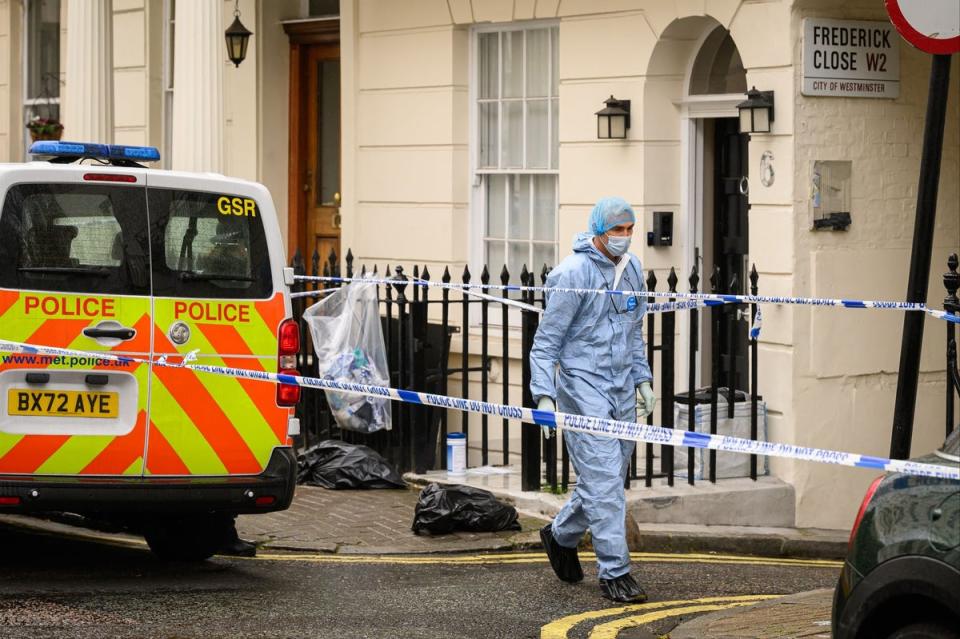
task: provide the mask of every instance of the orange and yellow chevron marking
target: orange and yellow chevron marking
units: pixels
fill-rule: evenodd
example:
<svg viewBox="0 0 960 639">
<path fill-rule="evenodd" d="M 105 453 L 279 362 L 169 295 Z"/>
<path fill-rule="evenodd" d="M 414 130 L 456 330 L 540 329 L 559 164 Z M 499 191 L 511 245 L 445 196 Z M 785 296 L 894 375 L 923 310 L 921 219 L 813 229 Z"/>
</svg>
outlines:
<svg viewBox="0 0 960 639">
<path fill-rule="evenodd" d="M 4 290 L 0 290 L 0 317 L 2 317 L 11 306 L 19 300 L 19 291 L 15 291 L 3 289 Z"/>
<path fill-rule="evenodd" d="M 18 435 L 13 435 L 19 438 L 15 445 L 0 459 L 0 471 L 7 473 L 35 473 L 40 466 L 63 445 L 69 440 L 70 436 Z"/>
<path fill-rule="evenodd" d="M 154 474 L 254 474 L 263 471 L 275 446 L 285 445 L 288 410 L 276 405 L 274 386 L 255 381 L 212 376 L 188 370 L 155 368 L 146 461 L 147 472 Z M 191 301 L 189 305 L 174 299 L 160 298 L 155 301 L 154 330 L 154 354 L 184 354 L 197 349 L 200 362 L 259 371 L 275 369 L 276 364 L 277 330 L 286 313 L 284 298 L 279 294 L 267 301 L 209 300 Z M 176 321 L 186 322 L 192 335 L 185 345 L 174 345 L 165 332 Z M 220 321 L 228 312 L 231 317 L 244 318 L 233 322 Z"/>
<path fill-rule="evenodd" d="M 78 474 L 91 475 L 124 475 L 138 459 L 142 459 L 146 429 L 146 411 L 139 411 L 135 428 L 127 436 L 110 438 L 109 442 L 96 457 L 80 470 Z M 141 468 L 136 468 L 136 474 L 140 474 Z"/>
<path fill-rule="evenodd" d="M 151 328 L 149 298 L 80 295 L 60 293 L 21 293 L 17 291 L 0 290 L 0 333 L 7 339 L 39 345 L 90 351 L 120 351 L 142 357 L 149 356 Z M 60 435 L 0 433 L 0 473 L 20 474 L 95 475 L 139 475 L 143 472 L 142 463 L 147 407 L 148 367 L 135 364 L 126 367 L 98 366 L 88 370 L 108 370 L 133 374 L 139 387 L 137 402 L 138 417 L 131 432 L 121 435 Z M 81 334 L 83 329 L 104 319 L 96 315 L 78 318 L 75 314 L 85 300 L 96 299 L 89 309 L 108 307 L 112 318 L 139 331 L 134 339 L 110 350 Z M 0 362 L 0 371 L 15 369 L 33 369 L 68 370 L 68 364 L 55 363 L 49 358 L 26 358 L 20 359 L 7 358 Z M 37 297 L 57 299 L 57 305 L 36 303 Z M 55 307 L 70 315 L 61 315 L 47 312 Z M 27 298 L 33 300 L 28 307 Z"/>
<path fill-rule="evenodd" d="M 158 367 L 154 370 L 156 377 L 173 398 L 183 415 L 181 419 L 189 419 L 214 451 L 228 474 L 237 474 L 259 472 L 262 468 L 252 451 L 235 426 L 222 410 L 220 404 L 209 391 L 196 372 L 188 370 Z M 159 427 L 161 421 L 170 418 L 174 412 L 169 405 L 165 411 L 158 406 L 154 406 L 154 424 Z M 232 400 L 228 397 L 221 397 L 224 404 Z M 178 449 L 180 455 L 184 452 Z"/>
<path fill-rule="evenodd" d="M 151 423 L 150 434 L 148 442 L 149 456 L 145 464 L 145 474 L 154 475 L 190 475 L 190 470 L 160 431 Z"/>
<path fill-rule="evenodd" d="M 283 295 L 277 294 L 270 300 L 255 302 L 255 307 L 263 322 L 268 329 L 272 331 L 275 338 L 279 326 L 286 315 L 285 307 L 282 296 Z"/>
<path fill-rule="evenodd" d="M 188 370 L 153 367 L 135 363 L 118 370 L 135 376 L 139 389 L 137 422 L 126 435 L 56 435 L 0 433 L 0 473 L 105 476 L 150 474 L 179 476 L 188 475 L 256 474 L 263 470 L 275 446 L 287 444 L 286 429 L 289 410 L 276 406 L 274 386 L 253 381 L 205 376 Z M 35 295 L 0 289 L 0 332 L 9 340 L 88 351 L 116 351 L 140 357 L 148 356 L 154 339 L 154 355 L 186 353 L 199 348 L 201 358 L 220 365 L 257 370 L 275 369 L 277 329 L 287 311 L 281 293 L 266 301 L 206 300 L 191 301 L 195 316 L 219 318 L 222 304 L 244 322 L 189 322 L 193 337 L 186 345 L 175 346 L 166 338 L 166 330 L 174 321 L 174 300 L 155 299 L 155 316 L 151 318 L 149 298 L 40 293 L 58 303 L 38 304 Z M 104 318 L 98 316 L 76 317 L 90 298 L 89 309 L 107 308 L 111 318 L 138 331 L 134 339 L 109 349 L 82 335 L 82 330 Z M 0 369 L 29 368 L 65 369 L 69 365 L 42 360 L 0 361 Z M 101 365 L 90 369 L 118 371 L 115 366 Z M 147 397 L 151 386 L 152 401 L 148 414 Z M 62 310 L 65 315 L 54 315 L 52 309 Z"/>
<path fill-rule="evenodd" d="M 265 371 L 259 360 L 250 358 L 252 354 L 238 331 L 233 326 L 209 325 L 200 325 L 201 330 L 217 353 L 228 353 L 245 357 L 222 356 L 224 364 L 229 367 L 248 370 Z M 248 379 L 237 379 L 240 385 L 253 402 L 263 418 L 271 427 L 278 440 L 283 441 L 286 436 L 286 417 L 289 411 L 276 405 L 276 389 L 274 385 Z"/>
</svg>

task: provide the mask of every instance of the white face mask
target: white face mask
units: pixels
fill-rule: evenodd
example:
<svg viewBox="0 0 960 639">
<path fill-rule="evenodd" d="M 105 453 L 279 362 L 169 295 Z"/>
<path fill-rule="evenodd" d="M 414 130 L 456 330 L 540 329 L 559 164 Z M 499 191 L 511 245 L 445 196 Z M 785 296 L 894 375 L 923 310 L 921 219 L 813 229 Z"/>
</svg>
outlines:
<svg viewBox="0 0 960 639">
<path fill-rule="evenodd" d="M 610 254 L 616 257 L 624 255 L 629 249 L 631 242 L 631 236 L 609 236 L 608 234 L 605 246 Z"/>
</svg>

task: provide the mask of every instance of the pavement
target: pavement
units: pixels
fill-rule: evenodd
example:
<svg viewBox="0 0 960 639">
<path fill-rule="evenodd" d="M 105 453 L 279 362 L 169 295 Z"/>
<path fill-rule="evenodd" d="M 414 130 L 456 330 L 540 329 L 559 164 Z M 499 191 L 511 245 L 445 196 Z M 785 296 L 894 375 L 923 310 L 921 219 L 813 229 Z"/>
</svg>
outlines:
<svg viewBox="0 0 960 639">
<path fill-rule="evenodd" d="M 276 513 L 238 517 L 237 527 L 240 537 L 257 543 L 260 547 L 278 550 L 364 554 L 444 553 L 507 550 L 540 545 L 538 531 L 545 521 L 537 517 L 520 516 L 522 530 L 491 533 L 456 532 L 446 535 L 416 535 L 411 529 L 420 488 L 364 490 L 334 490 L 302 485 L 297 487 L 297 492 L 290 509 Z"/>
<path fill-rule="evenodd" d="M 707 637 L 714 639 L 770 639 L 788 637 L 798 639 L 831 638 L 830 623 L 833 591 L 829 589 L 819 589 L 774 599 L 744 607 L 738 607 L 702 615 L 679 625 L 669 633 L 669 639 L 700 639 Z"/>
</svg>

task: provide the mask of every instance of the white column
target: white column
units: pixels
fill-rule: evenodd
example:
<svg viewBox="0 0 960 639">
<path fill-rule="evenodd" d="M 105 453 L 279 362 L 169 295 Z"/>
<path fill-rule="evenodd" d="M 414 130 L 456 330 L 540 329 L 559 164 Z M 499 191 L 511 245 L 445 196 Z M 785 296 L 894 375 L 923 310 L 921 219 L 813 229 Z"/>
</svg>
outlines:
<svg viewBox="0 0 960 639">
<path fill-rule="evenodd" d="M 172 168 L 178 170 L 223 172 L 223 141 L 224 137 L 222 71 L 226 54 L 222 16 L 222 0 L 191 0 L 177 2 L 174 50 L 174 74 L 172 132 Z"/>
<path fill-rule="evenodd" d="M 63 124 L 65 140 L 108 143 L 113 141 L 113 75 L 112 52 L 112 0 L 70 0 L 67 7 L 66 67 Z"/>
</svg>

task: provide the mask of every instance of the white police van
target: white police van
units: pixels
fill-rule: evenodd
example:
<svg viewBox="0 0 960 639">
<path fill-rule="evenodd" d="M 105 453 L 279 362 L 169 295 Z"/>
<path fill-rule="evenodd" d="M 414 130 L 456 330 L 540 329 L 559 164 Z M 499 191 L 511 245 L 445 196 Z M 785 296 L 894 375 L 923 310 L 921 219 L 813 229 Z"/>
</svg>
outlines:
<svg viewBox="0 0 960 639">
<path fill-rule="evenodd" d="M 177 559 L 201 559 L 212 555 L 232 532 L 235 515 L 287 509 L 294 493 L 296 464 L 290 437 L 300 429 L 292 411 L 301 391 L 295 386 L 215 375 L 156 362 L 180 363 L 193 352 L 198 363 L 256 371 L 293 373 L 300 344 L 299 326 L 291 317 L 291 272 L 284 268 L 284 250 L 271 196 L 263 185 L 217 175 L 147 169 L 142 163 L 160 160 L 155 148 L 50 141 L 34 143 L 30 153 L 45 160 L 0 166 L 0 340 L 28 346 L 0 353 L 0 512 L 67 511 L 119 521 L 141 530 L 157 555 Z M 30 346 L 60 348 L 68 354 L 31 354 Z"/>
</svg>

